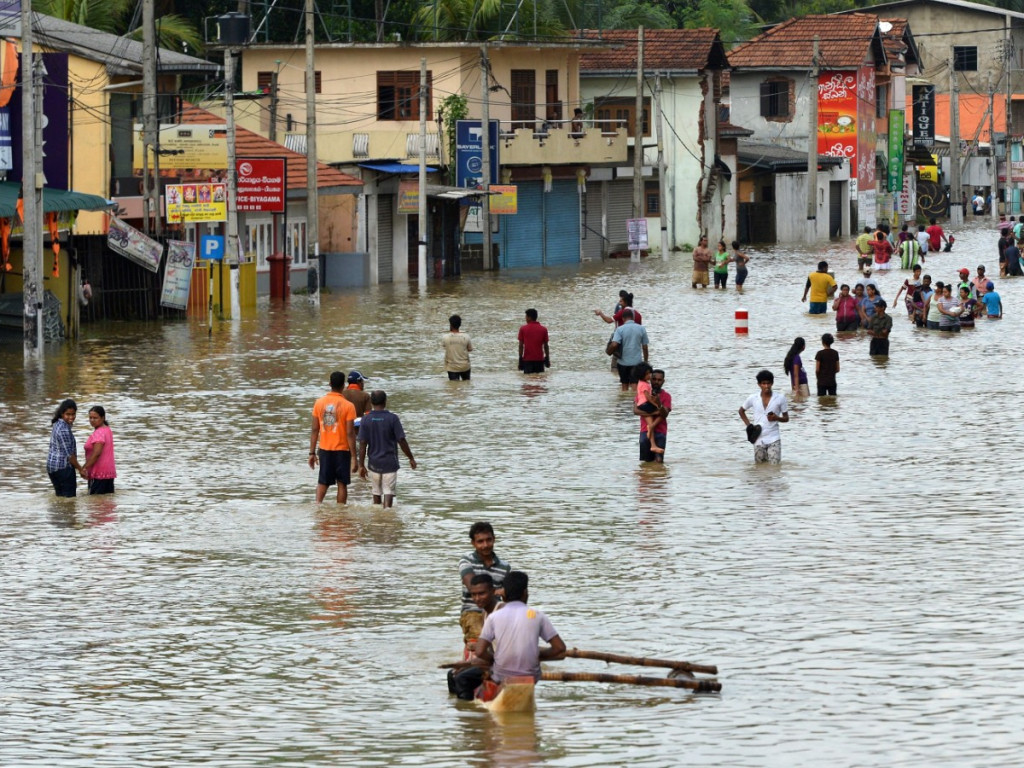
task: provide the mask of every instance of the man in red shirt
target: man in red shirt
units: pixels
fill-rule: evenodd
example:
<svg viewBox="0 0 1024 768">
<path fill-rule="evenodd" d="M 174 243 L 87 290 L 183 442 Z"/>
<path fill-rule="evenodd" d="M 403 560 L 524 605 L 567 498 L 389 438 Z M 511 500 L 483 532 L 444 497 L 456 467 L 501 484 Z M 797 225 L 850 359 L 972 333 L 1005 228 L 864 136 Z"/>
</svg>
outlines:
<svg viewBox="0 0 1024 768">
<path fill-rule="evenodd" d="M 937 224 L 937 220 L 934 217 L 930 219 L 930 225 L 925 230 L 929 236 L 930 241 L 929 246 L 929 250 L 933 252 L 940 252 L 942 241 L 948 241 L 941 226 Z"/>
<path fill-rule="evenodd" d="M 518 338 L 519 346 L 519 369 L 527 374 L 542 373 L 545 368 L 550 366 L 548 335 L 547 328 L 538 322 L 538 313 L 536 309 L 530 308 L 525 311 L 526 323 L 519 330 Z"/>
</svg>

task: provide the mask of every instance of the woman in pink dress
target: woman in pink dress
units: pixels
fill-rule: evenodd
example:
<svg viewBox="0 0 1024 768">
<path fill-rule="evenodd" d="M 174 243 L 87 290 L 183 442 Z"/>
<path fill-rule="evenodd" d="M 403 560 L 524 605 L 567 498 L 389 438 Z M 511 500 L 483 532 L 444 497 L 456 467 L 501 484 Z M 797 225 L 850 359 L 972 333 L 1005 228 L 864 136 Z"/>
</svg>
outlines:
<svg viewBox="0 0 1024 768">
<path fill-rule="evenodd" d="M 98 405 L 91 408 L 88 415 L 90 424 L 94 430 L 85 443 L 85 452 L 86 460 L 81 470 L 82 477 L 87 480 L 90 494 L 108 494 L 114 492 L 114 482 L 116 471 L 112 431 L 106 420 L 104 407 Z"/>
</svg>

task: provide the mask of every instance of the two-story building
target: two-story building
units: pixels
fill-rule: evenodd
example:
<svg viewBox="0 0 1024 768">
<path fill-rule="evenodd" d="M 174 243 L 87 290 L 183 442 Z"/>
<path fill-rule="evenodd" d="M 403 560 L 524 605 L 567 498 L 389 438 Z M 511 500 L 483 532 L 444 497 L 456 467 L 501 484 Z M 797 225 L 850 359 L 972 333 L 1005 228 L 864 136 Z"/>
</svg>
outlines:
<svg viewBox="0 0 1024 768">
<path fill-rule="evenodd" d="M 927 98 L 932 102 L 927 108 L 934 122 L 927 144 L 921 145 L 935 154 L 943 171 L 941 180 L 926 183 L 925 198 L 937 201 L 933 208 L 921 212 L 928 215 L 945 214 L 946 206 L 942 189 L 949 180 L 950 91 L 955 81 L 960 91 L 960 138 L 965 144 L 960 156 L 963 167 L 961 182 L 969 198 L 975 189 L 988 192 L 992 184 L 990 165 L 994 159 L 998 162 L 998 184 L 1007 184 L 1002 198 L 1010 201 L 1009 213 L 1019 213 L 1024 169 L 1019 138 L 1024 129 L 1024 13 L 1002 7 L 958 0 L 898 0 L 857 9 L 885 17 L 896 16 L 906 19 L 918 36 L 920 71 L 928 77 L 907 93 L 907 110 L 910 115 L 916 90 L 919 101 Z M 1004 162 L 1007 143 L 1016 162 L 1009 166 Z M 991 110 L 994 136 L 989 135 L 989 114 Z M 927 84 L 934 94 L 929 97 L 924 90 Z"/>
<path fill-rule="evenodd" d="M 877 223 L 879 187 L 887 188 L 887 132 L 890 109 L 899 109 L 896 118 L 902 121 L 908 70 L 916 72 L 918 60 L 909 24 L 884 20 L 872 14 L 856 13 L 843 16 L 808 16 L 784 22 L 731 51 L 730 121 L 755 133 L 739 140 L 741 161 L 745 155 L 747 169 L 741 170 L 739 185 L 741 235 L 744 204 L 756 204 L 760 216 L 771 215 L 772 222 L 750 222 L 750 239 L 758 240 L 756 231 L 774 228 L 777 242 L 797 242 L 847 236 L 852 229 Z M 771 185 L 759 164 L 750 162 L 750 155 L 772 157 L 781 153 L 792 154 L 775 167 Z M 808 160 L 816 157 L 816 189 L 809 189 Z M 886 198 L 882 213 L 885 219 L 892 210 L 892 198 Z M 887 45 L 892 34 L 899 45 Z M 897 129 L 901 138 L 906 128 L 901 124 Z"/>
<path fill-rule="evenodd" d="M 98 201 L 115 200 L 122 209 L 135 208 L 141 218 L 141 204 L 133 206 L 133 199 L 139 199 L 139 179 L 131 175 L 132 126 L 141 101 L 142 43 L 45 15 L 34 13 L 35 52 L 40 55 L 46 72 L 42 88 L 43 110 L 46 118 L 43 130 L 43 168 L 48 188 L 81 192 Z M 157 306 L 158 279 L 139 266 L 106 249 L 107 204 L 80 208 L 75 220 L 63 219 L 59 236 L 63 246 L 52 269 L 48 265 L 43 286 L 61 302 L 60 317 L 72 332 L 77 320 L 77 286 L 81 277 L 90 280 L 94 297 L 87 314 L 95 316 L 152 317 Z M 183 76 L 219 76 L 219 65 L 171 50 L 159 51 L 158 78 L 163 108 L 169 108 Z M 20 78 L 10 103 L 11 166 L 6 172 L 7 180 L 21 181 Z M 6 38 L 21 41 L 20 15 L 0 15 L 0 30 Z M 20 291 L 20 269 L 15 268 L 4 275 L 2 292 Z"/>
<path fill-rule="evenodd" d="M 452 167 L 457 159 L 450 124 L 438 115 L 446 99 L 460 94 L 466 98 L 466 119 L 481 121 L 485 97 L 490 120 L 499 122 L 496 167 L 492 169 L 492 183 L 516 187 L 518 213 L 491 216 L 494 265 L 503 268 L 578 263 L 583 257 L 582 218 L 587 174 L 594 165 L 624 163 L 627 153 L 625 129 L 594 130 L 589 126 L 574 131 L 572 115 L 581 104 L 578 62 L 582 50 L 596 43 L 572 40 L 548 43 L 439 43 L 317 44 L 314 63 L 317 112 L 317 151 L 321 161 L 360 175 L 368 182 L 358 217 L 365 228 L 364 246 L 369 253 L 371 282 L 402 281 L 416 274 L 418 215 L 401 206 L 403 182 L 412 181 L 419 152 L 421 60 L 426 59 L 427 163 Z M 266 135 L 272 131 L 301 136 L 305 130 L 305 48 L 296 45 L 256 44 L 244 49 L 241 66 L 243 91 L 265 90 L 264 108 L 243 124 Z M 484 238 L 471 206 L 461 204 L 454 178 L 430 174 L 428 246 L 430 264 L 446 263 L 441 274 L 449 274 L 451 258 L 465 260 L 468 252 L 481 264 L 480 244 Z M 451 253 L 451 226 L 457 227 L 458 253 Z M 436 216 L 448 223 L 437 226 Z"/>
<path fill-rule="evenodd" d="M 667 246 L 670 250 L 696 245 L 702 233 L 715 239 L 735 236 L 727 223 L 725 199 L 730 193 L 731 172 L 720 157 L 717 132 L 722 73 L 728 66 L 724 47 L 715 28 L 670 30 L 645 30 L 643 48 L 644 90 L 640 140 L 633 135 L 638 57 L 638 33 L 634 30 L 587 31 L 584 36 L 602 40 L 613 47 L 584 53 L 580 61 L 581 97 L 586 111 L 592 116 L 595 130 L 624 124 L 635 151 L 643 151 L 644 185 L 644 209 L 638 216 L 650 218 L 648 231 L 659 232 L 661 210 L 666 211 Z M 590 169 L 586 207 L 587 220 L 603 226 L 602 237 L 585 239 L 585 250 L 591 256 L 602 256 L 601 247 L 616 249 L 626 242 L 626 220 L 633 217 L 633 163 Z M 665 198 L 661 200 L 657 147 L 662 146 Z M 659 137 L 655 114 L 660 107 L 662 133 Z M 653 237 L 652 248 L 659 248 L 658 238 Z"/>
</svg>

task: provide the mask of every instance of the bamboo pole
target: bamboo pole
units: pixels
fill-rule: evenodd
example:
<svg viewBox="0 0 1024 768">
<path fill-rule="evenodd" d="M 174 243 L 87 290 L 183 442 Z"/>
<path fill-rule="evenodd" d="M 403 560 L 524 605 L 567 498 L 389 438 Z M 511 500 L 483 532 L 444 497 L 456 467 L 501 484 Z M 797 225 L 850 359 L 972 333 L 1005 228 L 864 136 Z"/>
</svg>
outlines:
<svg viewBox="0 0 1024 768">
<path fill-rule="evenodd" d="M 684 688 L 700 692 L 717 692 L 721 690 L 721 683 L 716 680 L 708 679 L 694 680 L 679 678 L 657 678 L 634 675 L 618 675 L 602 673 L 584 673 L 574 672 L 544 671 L 541 676 L 541 680 L 550 681 L 581 682 L 619 683 L 653 687 L 669 687 Z"/>
<path fill-rule="evenodd" d="M 565 656 L 570 657 L 605 661 L 643 666 L 660 667 L 706 674 L 717 675 L 718 671 L 717 666 L 692 664 L 684 661 L 663 660 L 644 657 L 631 656 L 592 651 L 581 650 L 574 648 L 566 651 Z"/>
</svg>

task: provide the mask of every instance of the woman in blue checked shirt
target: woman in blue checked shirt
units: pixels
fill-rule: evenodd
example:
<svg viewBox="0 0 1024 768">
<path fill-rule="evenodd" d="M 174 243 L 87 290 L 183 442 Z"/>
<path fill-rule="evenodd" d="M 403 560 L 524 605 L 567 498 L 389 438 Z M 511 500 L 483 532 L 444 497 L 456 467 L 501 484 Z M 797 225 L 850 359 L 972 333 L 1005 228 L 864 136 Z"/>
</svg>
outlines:
<svg viewBox="0 0 1024 768">
<path fill-rule="evenodd" d="M 76 497 L 76 475 L 82 468 L 77 458 L 77 446 L 71 427 L 75 420 L 77 412 L 77 406 L 74 400 L 64 399 L 57 408 L 52 420 L 52 427 L 47 466 L 49 476 L 58 497 Z"/>
</svg>

